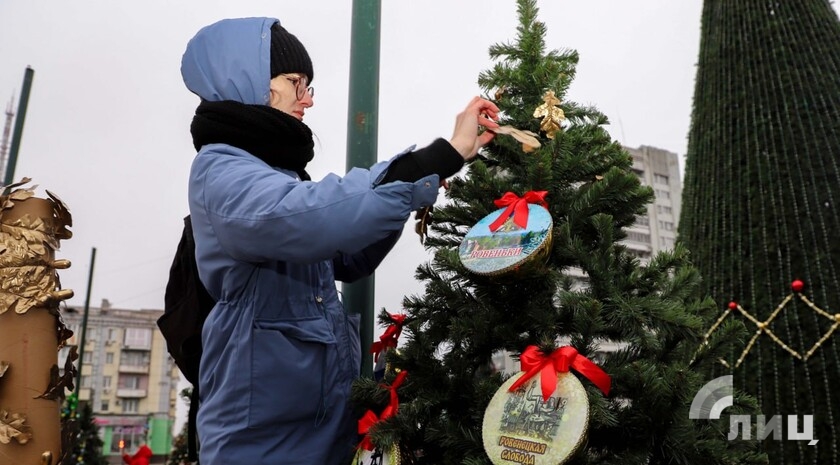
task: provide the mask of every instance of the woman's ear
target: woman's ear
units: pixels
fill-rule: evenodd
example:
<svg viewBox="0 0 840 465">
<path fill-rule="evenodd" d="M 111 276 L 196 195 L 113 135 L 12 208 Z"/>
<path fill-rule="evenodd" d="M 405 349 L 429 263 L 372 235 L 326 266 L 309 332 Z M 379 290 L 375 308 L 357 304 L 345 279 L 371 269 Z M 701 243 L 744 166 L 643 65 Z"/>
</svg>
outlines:
<svg viewBox="0 0 840 465">
<path fill-rule="evenodd" d="M 275 89 L 275 85 L 273 80 L 272 80 L 269 87 L 269 100 L 268 105 L 275 108 L 280 99 L 280 95 L 279 91 Z"/>
</svg>

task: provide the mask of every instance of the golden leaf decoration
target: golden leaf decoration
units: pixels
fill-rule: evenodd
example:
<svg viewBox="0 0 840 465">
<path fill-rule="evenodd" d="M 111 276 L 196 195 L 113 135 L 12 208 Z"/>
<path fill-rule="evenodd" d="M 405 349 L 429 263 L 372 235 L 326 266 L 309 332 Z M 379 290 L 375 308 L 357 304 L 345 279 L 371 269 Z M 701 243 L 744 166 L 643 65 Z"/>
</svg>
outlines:
<svg viewBox="0 0 840 465">
<path fill-rule="evenodd" d="M 555 95 L 554 90 L 548 90 L 543 97 L 544 103 L 536 108 L 533 114 L 533 118 L 543 118 L 540 124 L 540 128 L 546 135 L 549 139 L 554 139 L 556 132 L 561 129 L 561 124 L 565 117 L 564 111 L 559 107 L 560 101 Z"/>
<path fill-rule="evenodd" d="M 506 86 L 503 86 L 496 90 L 496 91 L 494 96 L 496 101 L 500 100 L 503 96 L 507 89 Z"/>
<path fill-rule="evenodd" d="M 26 420 L 23 415 L 2 410 L 0 413 L 0 443 L 5 444 L 9 444 L 13 438 L 20 444 L 26 444 L 32 437 L 31 428 L 24 424 Z"/>
<path fill-rule="evenodd" d="M 74 383 L 77 372 L 72 362 L 78 358 L 78 353 L 75 346 L 71 348 L 65 361 L 64 375 L 59 376 L 60 371 L 57 365 L 52 366 L 50 372 L 50 382 L 45 392 L 35 399 L 42 398 L 50 400 L 64 400 L 65 396 L 65 389 L 72 391 L 74 390 Z"/>
<path fill-rule="evenodd" d="M 508 125 L 505 125 L 493 130 L 494 133 L 509 135 L 522 144 L 522 150 L 527 153 L 532 152 L 541 146 L 541 144 L 537 138 L 538 135 L 530 131 L 518 129 Z"/>
<path fill-rule="evenodd" d="M 425 240 L 428 234 L 428 225 L 431 221 L 431 213 L 433 210 L 433 206 L 429 206 L 415 212 L 415 218 L 416 222 L 415 227 L 415 231 L 420 237 L 420 241 L 423 245 Z"/>
<path fill-rule="evenodd" d="M 63 348 L 66 344 L 66 341 L 70 339 L 73 336 L 74 332 L 68 328 L 67 328 L 62 319 L 58 315 L 57 320 L 57 325 L 56 329 L 57 333 L 57 338 L 59 345 L 59 349 Z"/>
<path fill-rule="evenodd" d="M 34 196 L 35 194 L 33 189 L 19 189 L 14 191 L 9 195 L 9 199 L 16 201 L 21 201 L 25 200 Z"/>
<path fill-rule="evenodd" d="M 23 177 L 20 182 L 9 184 L 11 185 L 5 186 L 0 186 L 0 191 L 7 190 L 5 189 L 11 190 L 15 188 L 26 184 L 30 182 L 31 182 L 31 178 L 27 177 Z"/>
<path fill-rule="evenodd" d="M 59 399 L 63 400 L 65 396 L 65 382 L 66 374 L 63 378 L 59 374 L 59 369 L 57 365 L 53 365 L 50 370 L 50 381 L 46 391 L 42 394 L 34 398 L 36 399 L 59 400 Z"/>
<path fill-rule="evenodd" d="M 70 239 L 72 236 L 72 232 L 67 227 L 72 227 L 72 216 L 66 204 L 56 195 L 48 190 L 45 191 L 54 204 L 54 214 L 58 221 L 55 227 L 55 234 L 57 239 L 62 240 Z"/>
</svg>

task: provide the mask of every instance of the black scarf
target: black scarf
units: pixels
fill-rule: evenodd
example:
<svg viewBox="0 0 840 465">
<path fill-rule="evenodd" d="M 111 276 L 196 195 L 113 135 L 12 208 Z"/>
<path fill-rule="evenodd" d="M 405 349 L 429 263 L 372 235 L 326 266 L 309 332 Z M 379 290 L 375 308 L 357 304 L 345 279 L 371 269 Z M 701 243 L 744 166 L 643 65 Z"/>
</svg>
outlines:
<svg viewBox="0 0 840 465">
<path fill-rule="evenodd" d="M 303 181 L 312 179 L 305 170 L 306 165 L 314 157 L 312 131 L 304 123 L 290 115 L 266 105 L 251 105 L 229 100 L 214 102 L 204 101 L 198 106 L 190 128 L 196 150 L 200 150 L 203 145 L 214 143 L 223 143 L 242 149 L 259 158 L 271 166 L 295 171 Z"/>
</svg>

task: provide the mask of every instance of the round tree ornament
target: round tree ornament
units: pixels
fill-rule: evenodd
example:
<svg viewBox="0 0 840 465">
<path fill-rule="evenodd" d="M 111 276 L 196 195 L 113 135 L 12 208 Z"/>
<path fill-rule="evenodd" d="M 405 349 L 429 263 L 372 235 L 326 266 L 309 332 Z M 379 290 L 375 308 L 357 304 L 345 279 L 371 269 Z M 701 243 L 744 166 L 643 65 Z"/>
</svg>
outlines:
<svg viewBox="0 0 840 465">
<path fill-rule="evenodd" d="M 400 457 L 398 447 L 394 446 L 393 448 L 384 451 L 377 448 L 370 450 L 362 448 L 358 450 L 352 461 L 352 465 L 400 465 Z"/>
<path fill-rule="evenodd" d="M 544 199 L 546 191 L 530 191 L 522 197 L 510 192 L 494 202 L 500 209 L 481 219 L 465 236 L 459 248 L 459 254 L 461 261 L 468 270 L 479 275 L 495 276 L 518 270 L 522 267 L 534 263 L 545 262 L 550 252 L 551 246 L 553 222 Z"/>
<path fill-rule="evenodd" d="M 576 377 L 568 372 L 573 369 L 595 384 L 605 395 L 609 394 L 611 383 L 609 375 L 571 346 L 563 346 L 546 355 L 537 346 L 528 346 L 520 357 L 522 373 L 511 378 L 496 393 L 486 409 L 483 424 L 483 440 L 485 450 L 494 464 L 501 465 L 511 461 L 524 464 L 560 465 L 573 456 L 584 440 L 589 420 L 589 405 L 586 391 Z"/>
<path fill-rule="evenodd" d="M 501 386 L 490 402 L 485 412 L 482 430 L 484 448 L 490 459 L 495 465 L 508 465 L 512 463 L 546 465 L 560 465 L 573 456 L 585 439 L 589 420 L 589 403 L 586 390 L 574 374 L 568 373 L 559 374 L 552 394 L 546 399 L 542 396 L 540 375 L 531 378 L 512 392 L 509 387 L 526 374 L 523 372 L 511 378 Z"/>
</svg>

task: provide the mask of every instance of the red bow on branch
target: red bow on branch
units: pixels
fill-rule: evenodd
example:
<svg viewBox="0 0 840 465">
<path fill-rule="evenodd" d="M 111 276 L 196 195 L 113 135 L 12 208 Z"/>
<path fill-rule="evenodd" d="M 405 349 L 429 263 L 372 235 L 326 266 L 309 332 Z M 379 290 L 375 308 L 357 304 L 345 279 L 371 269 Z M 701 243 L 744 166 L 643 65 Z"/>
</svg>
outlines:
<svg viewBox="0 0 840 465">
<path fill-rule="evenodd" d="M 358 447 L 371 451 L 375 448 L 371 441 L 368 433 L 374 425 L 391 417 L 397 414 L 399 406 L 399 402 L 397 394 L 397 390 L 403 382 L 409 372 L 403 371 L 399 373 L 390 386 L 384 385 L 379 385 L 390 391 L 390 400 L 389 405 L 385 407 L 378 418 L 373 411 L 368 410 L 358 422 L 358 433 L 365 435 Z"/>
<path fill-rule="evenodd" d="M 611 379 L 601 368 L 585 357 L 579 354 L 577 350 L 569 345 L 557 349 L 551 355 L 546 356 L 535 346 L 528 346 L 520 357 L 521 369 L 526 372 L 510 387 L 508 391 L 513 392 L 538 373 L 541 375 L 541 385 L 544 401 L 547 401 L 556 388 L 557 382 L 557 372 L 566 373 L 572 368 L 594 383 L 605 395 L 609 394 Z"/>
<path fill-rule="evenodd" d="M 389 317 L 394 324 L 389 325 L 380 337 L 380 341 L 374 342 L 371 347 L 370 352 L 375 354 L 375 363 L 378 359 L 381 352 L 387 348 L 397 348 L 398 339 L 401 333 L 406 315 L 395 315 L 389 313 Z"/>
<path fill-rule="evenodd" d="M 364 437 L 359 446 L 359 448 L 371 451 L 375 449 L 371 441 L 368 433 L 372 426 L 379 422 L 380 420 L 372 410 L 368 410 L 358 422 L 358 434 L 364 434 Z"/>
<path fill-rule="evenodd" d="M 537 204 L 542 206 L 547 209 L 548 206 L 544 199 L 548 192 L 546 191 L 528 191 L 523 197 L 519 197 L 515 194 L 511 192 L 506 192 L 501 198 L 494 201 L 495 205 L 500 208 L 507 207 L 502 213 L 489 227 L 490 231 L 495 232 L 506 222 L 508 218 L 513 215 L 513 222 L 523 228 L 527 228 L 529 204 Z"/>
</svg>

